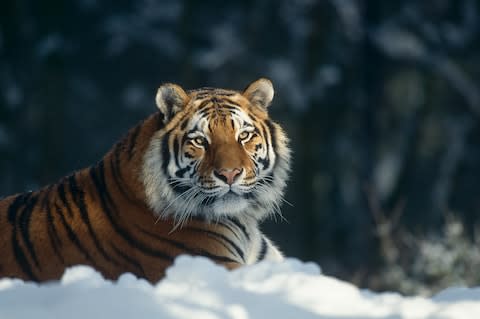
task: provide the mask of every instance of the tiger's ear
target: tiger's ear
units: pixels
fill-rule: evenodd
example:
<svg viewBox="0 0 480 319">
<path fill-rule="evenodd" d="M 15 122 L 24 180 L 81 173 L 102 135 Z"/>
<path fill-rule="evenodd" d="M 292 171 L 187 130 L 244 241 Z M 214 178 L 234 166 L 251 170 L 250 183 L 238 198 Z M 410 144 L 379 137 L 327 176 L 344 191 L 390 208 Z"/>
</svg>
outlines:
<svg viewBox="0 0 480 319">
<path fill-rule="evenodd" d="M 159 87 L 156 97 L 156 103 L 158 108 L 164 115 L 164 122 L 168 122 L 176 113 L 183 109 L 188 102 L 189 97 L 185 91 L 179 86 L 175 84 L 170 83 L 166 83 Z"/>
<path fill-rule="evenodd" d="M 274 95 L 274 91 L 272 83 L 269 79 L 261 78 L 251 83 L 243 92 L 243 96 L 247 98 L 251 103 L 265 109 L 269 106 L 272 100 Z"/>
</svg>

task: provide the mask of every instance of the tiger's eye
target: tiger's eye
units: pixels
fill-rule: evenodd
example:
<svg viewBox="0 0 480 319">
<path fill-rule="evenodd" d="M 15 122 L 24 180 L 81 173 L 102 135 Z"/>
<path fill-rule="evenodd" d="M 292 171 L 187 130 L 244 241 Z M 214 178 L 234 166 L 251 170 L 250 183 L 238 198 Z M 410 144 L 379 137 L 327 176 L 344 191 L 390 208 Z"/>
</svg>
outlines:
<svg viewBox="0 0 480 319">
<path fill-rule="evenodd" d="M 203 137 L 199 137 L 201 136 L 197 137 L 196 137 L 192 140 L 194 144 L 196 144 L 200 146 L 204 146 L 206 143 L 206 139 Z"/>
<path fill-rule="evenodd" d="M 246 131 L 244 131 L 240 133 L 239 136 L 239 140 L 243 140 L 241 141 L 248 139 L 250 137 L 251 133 Z"/>
</svg>

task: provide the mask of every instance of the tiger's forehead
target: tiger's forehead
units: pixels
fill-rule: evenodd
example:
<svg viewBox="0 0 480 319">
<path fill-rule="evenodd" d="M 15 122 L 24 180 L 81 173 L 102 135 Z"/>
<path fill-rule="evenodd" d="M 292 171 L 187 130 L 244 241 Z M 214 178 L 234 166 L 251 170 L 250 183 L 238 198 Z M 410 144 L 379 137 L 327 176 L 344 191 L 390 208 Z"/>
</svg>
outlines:
<svg viewBox="0 0 480 319">
<path fill-rule="evenodd" d="M 235 91 L 215 88 L 203 88 L 201 89 L 193 90 L 189 92 L 191 99 L 192 104 L 199 109 L 219 110 L 223 109 L 234 108 L 248 108 L 249 104 L 248 100 L 240 93 Z"/>
<path fill-rule="evenodd" d="M 212 125 L 218 126 L 227 123 L 229 127 L 236 128 L 241 127 L 246 124 L 251 124 L 252 120 L 249 115 L 250 102 L 238 92 L 228 90 L 213 88 L 203 88 L 194 91 L 190 91 L 191 97 L 192 116 L 188 128 L 190 130 L 195 128 L 204 131 L 209 128 L 211 129 Z"/>
</svg>

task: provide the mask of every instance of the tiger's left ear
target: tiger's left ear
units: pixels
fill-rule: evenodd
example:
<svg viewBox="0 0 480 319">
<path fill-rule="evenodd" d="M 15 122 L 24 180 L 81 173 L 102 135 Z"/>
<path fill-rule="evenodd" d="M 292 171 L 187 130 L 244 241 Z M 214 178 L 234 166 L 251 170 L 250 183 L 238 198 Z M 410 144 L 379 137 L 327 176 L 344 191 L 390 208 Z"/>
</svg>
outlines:
<svg viewBox="0 0 480 319">
<path fill-rule="evenodd" d="M 158 108 L 164 115 L 164 122 L 166 123 L 171 120 L 175 114 L 184 108 L 189 101 L 189 97 L 185 91 L 179 86 L 175 84 L 170 83 L 166 83 L 159 87 L 156 97 L 156 103 Z"/>
<path fill-rule="evenodd" d="M 269 79 L 264 78 L 260 78 L 249 85 L 243 93 L 243 96 L 247 98 L 251 103 L 265 109 L 269 106 L 272 100 L 274 95 L 274 91 L 272 83 Z"/>
</svg>

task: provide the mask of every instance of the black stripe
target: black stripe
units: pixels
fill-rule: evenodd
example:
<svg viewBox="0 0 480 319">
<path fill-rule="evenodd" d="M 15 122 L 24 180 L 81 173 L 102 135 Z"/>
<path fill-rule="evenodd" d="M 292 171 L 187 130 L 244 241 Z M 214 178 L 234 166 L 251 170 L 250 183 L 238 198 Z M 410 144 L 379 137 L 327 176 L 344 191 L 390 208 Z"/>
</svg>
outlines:
<svg viewBox="0 0 480 319">
<path fill-rule="evenodd" d="M 170 132 L 167 132 L 163 138 L 162 139 L 162 144 L 161 148 L 162 154 L 162 168 L 166 176 L 168 176 L 168 165 L 170 160 L 170 156 L 169 143 Z"/>
<path fill-rule="evenodd" d="M 16 260 L 25 275 L 27 275 L 29 280 L 39 281 L 36 275 L 35 276 L 29 263 L 22 249 L 19 244 L 17 237 L 17 227 L 16 216 L 20 207 L 26 203 L 31 196 L 31 192 L 23 194 L 17 196 L 11 204 L 8 209 L 8 219 L 12 226 L 12 247 L 14 254 Z"/>
<path fill-rule="evenodd" d="M 191 167 L 192 166 L 188 165 L 187 166 L 183 168 L 176 171 L 175 174 L 178 178 L 180 178 L 184 177 L 185 173 L 191 169 Z"/>
<path fill-rule="evenodd" d="M 163 259 L 170 262 L 173 262 L 173 257 L 168 255 L 161 251 L 156 250 L 149 247 L 139 241 L 131 235 L 128 231 L 118 224 L 116 220 L 113 216 L 112 211 L 109 206 L 111 205 L 116 212 L 115 203 L 111 199 L 109 195 L 105 196 L 103 194 L 108 193 L 106 188 L 105 179 L 103 174 L 103 170 L 100 170 L 100 174 L 98 175 L 95 167 L 90 167 L 90 175 L 91 177 L 100 199 L 100 203 L 103 211 L 107 217 L 115 232 L 125 240 L 128 244 L 137 249 L 144 254 L 155 257 Z M 110 202 L 110 205 L 107 203 Z"/>
<path fill-rule="evenodd" d="M 181 141 L 181 145 L 185 145 L 185 144 L 189 138 L 188 135 L 188 133 L 184 133 L 186 134 L 183 134 Z"/>
<path fill-rule="evenodd" d="M 107 261 L 119 267 L 119 263 L 109 256 L 104 249 L 99 240 L 94 230 L 90 221 L 87 208 L 85 202 L 85 194 L 83 190 L 78 187 L 75 177 L 75 173 L 68 178 L 71 193 L 73 201 L 77 207 L 80 212 L 80 215 L 83 222 L 87 227 L 89 233 L 94 243 L 96 248 Z"/>
<path fill-rule="evenodd" d="M 231 111 L 238 112 L 242 110 L 238 108 L 238 107 L 234 105 L 230 105 L 227 103 L 224 103 L 220 104 L 221 108 L 224 109 Z"/>
<path fill-rule="evenodd" d="M 125 187 L 125 183 L 121 172 L 120 165 L 120 150 L 121 150 L 119 145 L 117 145 L 114 150 L 113 156 L 110 157 L 110 163 L 113 179 L 117 187 L 122 194 L 129 202 L 134 203 L 136 202 L 132 199 L 130 194 L 126 191 Z"/>
<path fill-rule="evenodd" d="M 235 92 L 231 92 L 221 91 L 217 91 L 216 94 L 218 95 L 225 96 L 229 97 L 227 96 L 233 96 L 239 93 Z"/>
<path fill-rule="evenodd" d="M 258 122 L 258 118 L 253 114 L 254 113 L 248 112 L 248 115 L 254 122 Z"/>
<path fill-rule="evenodd" d="M 62 181 L 58 184 L 57 188 L 57 192 L 59 196 L 60 199 L 67 210 L 68 213 L 70 217 L 73 217 L 73 213 L 69 204 L 66 198 L 65 187 L 64 183 L 66 182 L 62 179 Z"/>
<path fill-rule="evenodd" d="M 209 107 L 210 102 L 213 102 L 209 99 L 207 99 L 200 103 L 198 107 L 197 108 L 197 112 L 200 112 L 206 108 Z"/>
<path fill-rule="evenodd" d="M 264 259 L 266 255 L 268 246 L 265 238 L 262 236 L 261 248 L 257 257 L 257 261 L 260 261 Z"/>
<path fill-rule="evenodd" d="M 227 103 L 238 108 L 242 108 L 242 106 L 238 103 L 230 99 L 226 98 L 223 99 L 225 104 L 226 103 Z"/>
<path fill-rule="evenodd" d="M 276 153 L 277 145 L 276 129 L 272 121 L 268 120 L 265 121 L 265 122 L 269 130 L 271 141 L 272 147 L 275 153 Z"/>
<path fill-rule="evenodd" d="M 192 248 L 188 246 L 181 242 L 163 237 L 157 234 L 147 231 L 143 229 L 139 228 L 141 232 L 151 237 L 180 249 L 187 253 L 194 255 L 198 255 L 210 258 L 217 261 L 226 262 L 238 263 L 239 262 L 225 256 L 220 256 L 210 253 L 204 249 L 198 248 Z"/>
<path fill-rule="evenodd" d="M 226 245 L 220 240 L 222 240 L 228 243 L 236 252 L 239 257 L 245 262 L 244 253 L 237 244 L 230 239 L 226 236 L 222 234 L 213 231 L 202 229 L 200 228 L 187 226 L 182 229 L 195 231 L 197 232 L 204 233 L 212 237 L 218 241 L 220 243 L 233 255 L 235 255 L 235 253 Z"/>
<path fill-rule="evenodd" d="M 269 167 L 270 163 L 270 161 L 268 157 L 268 153 L 266 158 L 258 158 L 257 161 L 261 164 L 263 165 L 263 169 L 265 170 Z"/>
<path fill-rule="evenodd" d="M 156 116 L 157 118 L 157 130 L 164 128 L 165 124 L 165 117 L 163 113 L 159 111 L 153 116 Z"/>
<path fill-rule="evenodd" d="M 209 258 L 215 261 L 220 262 L 239 263 L 239 262 L 230 258 L 225 256 L 221 256 L 210 253 L 202 249 L 200 249 L 194 253 L 196 254 L 205 257 Z"/>
<path fill-rule="evenodd" d="M 180 125 L 180 128 L 182 131 L 185 130 L 186 127 L 189 121 L 190 120 L 186 119 L 185 120 L 184 119 Z"/>
<path fill-rule="evenodd" d="M 48 203 L 49 205 L 50 194 L 53 187 L 53 185 L 51 185 L 47 187 L 47 188 L 44 192 L 44 196 L 41 203 L 41 211 L 46 210 Z"/>
<path fill-rule="evenodd" d="M 180 195 L 181 194 L 189 190 L 191 188 L 188 186 L 186 186 L 175 184 L 171 186 L 174 191 L 178 194 Z"/>
<path fill-rule="evenodd" d="M 261 158 L 258 159 L 258 163 L 259 162 L 263 165 L 264 169 L 264 170 L 268 168 L 270 164 L 269 151 L 271 147 L 276 155 L 276 142 L 274 139 L 275 135 L 274 134 L 274 129 L 273 125 L 270 121 L 266 120 L 265 123 L 266 127 L 263 125 L 261 125 L 261 132 L 264 138 L 266 145 L 266 157 L 265 159 Z"/>
<path fill-rule="evenodd" d="M 33 244 L 30 237 L 30 225 L 31 217 L 33 210 L 37 203 L 38 199 L 37 195 L 32 195 L 28 200 L 25 205 L 19 217 L 19 221 L 18 223 L 20 231 L 24 244 L 32 258 L 36 266 L 41 269 Z"/>
<path fill-rule="evenodd" d="M 62 244 L 56 229 L 53 216 L 51 210 L 50 202 L 49 197 L 51 190 L 50 186 L 45 195 L 42 204 L 42 210 L 47 212 L 46 213 L 47 230 L 51 245 L 57 257 L 58 257 L 62 264 L 66 264 L 65 263 L 64 259 L 60 251 Z"/>
<path fill-rule="evenodd" d="M 266 177 L 262 179 L 263 182 L 269 185 L 273 184 L 274 179 L 273 172 L 273 171 L 269 173 Z"/>
<path fill-rule="evenodd" d="M 106 197 L 106 201 L 107 200 L 113 204 L 114 204 L 106 183 L 105 176 L 104 160 L 100 160 L 98 164 L 98 168 L 100 176 L 101 186 L 102 184 L 102 190 L 101 194 L 98 194 L 102 197 Z M 116 208 L 115 211 L 117 211 Z"/>
<path fill-rule="evenodd" d="M 210 108 L 206 108 L 198 112 L 198 115 L 202 118 L 209 118 L 215 110 L 216 109 Z M 210 130 L 210 127 L 209 128 Z"/>
<path fill-rule="evenodd" d="M 197 131 L 201 131 L 200 130 L 196 124 L 195 126 L 184 134 L 185 138 L 187 139 L 189 134 L 196 133 Z"/>
<path fill-rule="evenodd" d="M 31 191 L 30 193 L 26 193 L 18 195 L 10 205 L 8 209 L 8 221 L 13 225 L 11 226 L 16 226 L 16 215 L 19 209 L 28 199 L 31 195 Z"/>
<path fill-rule="evenodd" d="M 131 134 L 127 151 L 129 161 L 133 156 L 133 150 L 136 144 L 136 141 L 139 133 L 143 124 L 143 122 L 142 122 L 136 126 Z"/>
<path fill-rule="evenodd" d="M 221 101 L 222 99 L 217 96 L 214 96 L 210 99 L 214 105 L 218 105 Z"/>
<path fill-rule="evenodd" d="M 136 227 L 140 230 L 139 231 L 155 239 L 171 245 L 175 247 L 185 251 L 189 253 L 194 253 L 194 249 L 189 247 L 183 243 L 181 242 L 166 238 L 155 233 L 150 232 L 139 227 Z"/>
<path fill-rule="evenodd" d="M 231 217 L 227 219 L 229 220 L 239 228 L 247 239 L 248 240 L 250 240 L 250 236 L 247 231 L 244 225 L 240 223 L 240 222 L 237 218 L 233 217 Z"/>
<path fill-rule="evenodd" d="M 180 167 L 179 158 L 179 149 L 180 147 L 178 139 L 175 138 L 173 142 L 173 154 L 177 167 Z"/>
<path fill-rule="evenodd" d="M 67 222 L 65 218 L 64 214 L 60 206 L 59 207 L 56 203 L 54 204 L 57 213 L 60 218 L 60 220 L 67 233 L 67 235 L 70 240 L 91 264 L 91 265 L 95 267 L 95 264 L 93 258 L 92 258 L 87 250 L 81 243 L 79 239 L 71 227 Z"/>
<path fill-rule="evenodd" d="M 237 233 L 231 226 L 227 224 L 220 221 L 219 222 L 215 222 L 218 224 L 228 229 L 231 233 L 237 237 L 237 239 L 241 240 L 240 236 Z"/>
<path fill-rule="evenodd" d="M 146 275 L 142 266 L 140 263 L 131 257 L 125 254 L 122 250 L 118 248 L 112 243 L 111 246 L 115 253 L 121 257 L 124 261 L 132 266 L 138 270 L 137 274 L 142 277 L 146 277 Z"/>
</svg>

